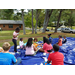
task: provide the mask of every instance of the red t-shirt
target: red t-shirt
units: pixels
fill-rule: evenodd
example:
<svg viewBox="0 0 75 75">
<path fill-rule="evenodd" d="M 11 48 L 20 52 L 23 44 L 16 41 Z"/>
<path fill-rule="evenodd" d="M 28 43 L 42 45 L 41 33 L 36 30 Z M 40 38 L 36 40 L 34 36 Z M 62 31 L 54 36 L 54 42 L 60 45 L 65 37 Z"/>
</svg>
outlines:
<svg viewBox="0 0 75 75">
<path fill-rule="evenodd" d="M 43 50 L 45 50 L 45 53 L 48 53 L 47 50 L 51 50 L 53 48 L 51 44 L 44 43 L 43 46 Z"/>
<path fill-rule="evenodd" d="M 52 65 L 64 65 L 64 55 L 62 53 L 58 52 L 53 52 L 55 53 L 51 53 L 48 58 L 48 61 L 52 61 Z"/>
</svg>

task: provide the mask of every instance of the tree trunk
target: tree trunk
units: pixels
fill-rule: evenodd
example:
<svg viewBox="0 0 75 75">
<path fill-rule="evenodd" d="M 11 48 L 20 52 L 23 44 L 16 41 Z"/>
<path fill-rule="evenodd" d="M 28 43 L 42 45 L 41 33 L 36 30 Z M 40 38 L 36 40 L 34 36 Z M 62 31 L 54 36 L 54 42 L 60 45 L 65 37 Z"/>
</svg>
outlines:
<svg viewBox="0 0 75 75">
<path fill-rule="evenodd" d="M 49 14 L 46 26 L 45 30 L 46 30 L 49 20 L 53 11 L 53 8 Z"/>
<path fill-rule="evenodd" d="M 38 18 L 39 16 L 38 9 L 36 9 L 36 21 L 35 30 L 35 34 L 37 34 L 37 28 Z"/>
<path fill-rule="evenodd" d="M 24 10 L 22 8 L 22 16 L 23 28 L 23 34 L 25 35 L 26 34 L 25 29 L 24 18 L 24 11 L 23 13 Z"/>
<path fill-rule="evenodd" d="M 43 29 L 43 33 L 45 33 L 49 20 L 51 15 L 53 11 L 53 8 L 50 13 L 50 9 L 46 9 L 45 20 L 44 18 Z"/>
<path fill-rule="evenodd" d="M 61 15 L 63 9 L 61 9 L 59 15 L 57 25 L 55 29 L 55 34 L 57 31 L 58 26 L 59 28 L 59 23 Z"/>
<path fill-rule="evenodd" d="M 48 13 L 50 12 L 49 9 L 46 9 L 45 19 L 44 20 L 43 29 L 43 33 L 45 33 L 47 21 L 48 19 Z"/>
<path fill-rule="evenodd" d="M 33 19 L 33 8 L 32 10 L 32 34 L 34 34 L 34 30 Z"/>
<path fill-rule="evenodd" d="M 36 21 L 35 30 L 35 34 L 37 34 L 37 19 Z"/>
</svg>

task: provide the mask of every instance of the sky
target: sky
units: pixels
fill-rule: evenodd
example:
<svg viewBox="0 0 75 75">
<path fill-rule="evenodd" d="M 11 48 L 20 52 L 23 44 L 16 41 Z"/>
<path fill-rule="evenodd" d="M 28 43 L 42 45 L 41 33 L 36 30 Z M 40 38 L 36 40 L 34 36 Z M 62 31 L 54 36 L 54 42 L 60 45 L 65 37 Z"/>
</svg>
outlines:
<svg viewBox="0 0 75 75">
<path fill-rule="evenodd" d="M 21 9 L 17 9 L 18 11 L 20 13 L 21 13 Z M 14 10 L 14 14 L 18 13 L 17 12 L 16 10 Z M 24 12 L 28 12 L 27 8 L 26 10 L 25 8 Z"/>
</svg>

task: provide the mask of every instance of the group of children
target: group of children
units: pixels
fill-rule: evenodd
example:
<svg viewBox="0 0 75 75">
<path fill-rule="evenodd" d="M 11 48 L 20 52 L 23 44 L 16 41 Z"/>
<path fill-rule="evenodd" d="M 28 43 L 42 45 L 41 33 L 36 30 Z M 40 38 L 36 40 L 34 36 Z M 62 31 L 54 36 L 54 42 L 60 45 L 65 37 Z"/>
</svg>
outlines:
<svg viewBox="0 0 75 75">
<path fill-rule="evenodd" d="M 28 39 L 27 43 L 25 43 L 23 42 L 23 38 L 20 38 L 19 44 L 21 49 L 26 49 L 25 55 L 27 56 L 31 55 L 31 56 L 36 54 L 38 50 L 42 52 L 49 53 L 49 55 L 47 63 L 53 62 L 52 63 L 52 65 L 63 65 L 63 63 L 64 57 L 62 53 L 58 52 L 59 50 L 59 46 L 63 46 L 61 45 L 67 42 L 66 36 L 64 36 L 64 40 L 62 40 L 62 36 L 59 36 L 59 40 L 57 44 L 54 44 L 52 47 L 52 40 L 53 42 L 51 35 L 52 34 L 48 34 L 48 38 L 50 39 L 48 39 L 45 37 L 43 37 L 43 43 L 39 44 L 37 43 L 38 39 L 36 38 L 28 38 Z M 2 50 L 0 54 L 0 65 L 10 65 L 15 64 L 13 65 L 17 64 L 16 65 L 20 63 L 21 62 L 21 58 L 16 59 L 14 55 L 10 54 L 9 50 L 10 48 L 10 44 L 7 42 L 6 41 L 3 45 L 3 50 L 1 47 L 0 50 Z M 14 32 L 13 35 L 13 39 L 12 40 L 14 44 L 14 52 L 16 53 L 17 52 L 18 54 L 17 47 L 17 41 L 20 30 L 19 27 L 17 27 Z M 41 48 L 38 48 L 39 45 Z M 54 52 L 51 51 L 55 50 L 54 51 Z"/>
</svg>

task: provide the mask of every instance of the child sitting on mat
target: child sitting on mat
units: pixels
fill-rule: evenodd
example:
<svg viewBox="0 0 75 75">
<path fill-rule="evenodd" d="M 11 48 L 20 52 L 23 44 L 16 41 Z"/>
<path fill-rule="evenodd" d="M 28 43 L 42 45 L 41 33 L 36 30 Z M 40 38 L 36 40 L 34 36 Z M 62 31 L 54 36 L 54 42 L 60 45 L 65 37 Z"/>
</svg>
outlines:
<svg viewBox="0 0 75 75">
<path fill-rule="evenodd" d="M 26 45 L 26 50 L 25 55 L 35 55 L 37 50 L 37 48 L 32 44 L 33 40 L 32 38 L 29 38 Z"/>
<path fill-rule="evenodd" d="M 60 46 L 62 46 L 62 37 L 63 36 L 59 35 L 59 39 L 57 44 Z"/>
<path fill-rule="evenodd" d="M 51 34 L 48 34 L 49 42 L 52 43 L 52 39 Z"/>
<path fill-rule="evenodd" d="M 40 46 L 42 46 L 43 43 L 39 44 L 37 43 L 38 41 L 38 39 L 36 38 L 33 39 L 33 44 L 35 47 Z"/>
<path fill-rule="evenodd" d="M 62 37 L 64 38 L 62 42 L 62 44 L 66 43 L 67 41 L 67 40 L 66 36 Z"/>
<path fill-rule="evenodd" d="M 25 49 L 25 44 L 24 46 L 23 38 L 20 38 L 19 44 L 21 49 Z"/>
<path fill-rule="evenodd" d="M 44 45 L 43 43 L 43 48 L 40 48 L 39 51 L 47 53 L 52 52 L 53 47 L 52 46 L 48 39 L 45 37 L 43 37 L 43 41 Z"/>
<path fill-rule="evenodd" d="M 16 60 L 15 56 L 9 53 L 10 45 L 8 42 L 5 42 L 3 45 L 3 49 L 4 51 L 0 53 L 0 65 L 17 65 L 21 62 L 21 58 L 17 58 Z"/>
<path fill-rule="evenodd" d="M 35 38 L 33 40 L 33 44 L 36 48 L 38 46 L 37 42 L 38 40 L 39 39 Z"/>
<path fill-rule="evenodd" d="M 64 65 L 64 55 L 62 53 L 58 52 L 59 50 L 59 46 L 56 44 L 54 45 L 53 46 L 54 53 L 50 53 L 48 59 L 47 63 L 53 62 L 52 63 L 52 65 Z"/>
</svg>

